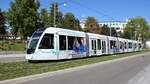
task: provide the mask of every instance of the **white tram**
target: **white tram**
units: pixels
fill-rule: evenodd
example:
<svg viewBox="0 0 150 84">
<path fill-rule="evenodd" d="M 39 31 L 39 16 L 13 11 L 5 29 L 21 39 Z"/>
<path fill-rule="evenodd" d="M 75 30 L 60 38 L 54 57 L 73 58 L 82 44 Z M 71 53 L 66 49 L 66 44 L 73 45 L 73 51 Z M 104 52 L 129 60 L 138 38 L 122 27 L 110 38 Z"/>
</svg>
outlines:
<svg viewBox="0 0 150 84">
<path fill-rule="evenodd" d="M 26 57 L 26 59 L 30 61 L 35 60 L 53 60 L 68 59 L 85 57 L 98 55 L 122 53 L 129 52 L 137 51 L 142 50 L 141 42 L 137 41 L 130 40 L 121 38 L 113 37 L 102 35 L 95 34 L 91 33 L 86 33 L 84 32 L 71 30 L 59 28 L 50 27 L 50 28 L 43 29 L 39 29 L 33 33 L 33 34 L 29 42 Z"/>
</svg>

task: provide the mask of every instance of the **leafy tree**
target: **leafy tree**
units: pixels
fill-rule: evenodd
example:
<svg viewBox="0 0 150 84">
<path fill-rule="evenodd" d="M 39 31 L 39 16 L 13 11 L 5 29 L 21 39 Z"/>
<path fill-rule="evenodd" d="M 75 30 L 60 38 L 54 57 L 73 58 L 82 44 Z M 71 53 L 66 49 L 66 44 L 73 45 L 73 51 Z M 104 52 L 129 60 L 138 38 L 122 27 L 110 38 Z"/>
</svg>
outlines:
<svg viewBox="0 0 150 84">
<path fill-rule="evenodd" d="M 75 26 L 76 30 L 82 31 L 81 24 L 80 26 L 80 22 L 77 18 L 75 21 Z"/>
<path fill-rule="evenodd" d="M 117 37 L 118 36 L 117 33 L 116 29 L 113 27 L 111 29 L 111 36 Z M 110 28 L 109 27 L 109 29 L 110 29 Z"/>
<path fill-rule="evenodd" d="M 133 39 L 134 34 L 133 36 L 134 31 L 134 28 L 132 28 L 126 27 L 124 30 L 123 37 L 127 39 Z"/>
<path fill-rule="evenodd" d="M 41 3 L 37 0 L 15 0 L 13 1 L 12 1 L 10 5 L 11 5 L 11 6 L 7 14 L 7 16 L 9 23 L 12 28 L 12 33 L 15 35 L 20 35 L 25 38 L 28 36 L 32 36 L 31 35 L 38 27 L 39 29 L 38 25 L 39 27 L 39 16 L 38 11 L 40 4 Z"/>
<path fill-rule="evenodd" d="M 146 33 L 146 39 L 147 37 L 146 41 L 150 41 L 150 26 L 148 26 L 148 31 Z"/>
<path fill-rule="evenodd" d="M 97 20 L 93 17 L 88 17 L 85 22 L 85 27 L 83 31 L 88 32 L 100 34 L 100 27 Z"/>
<path fill-rule="evenodd" d="M 6 34 L 5 25 L 5 18 L 2 11 L 1 10 L 0 8 L 0 35 L 2 35 Z"/>
<path fill-rule="evenodd" d="M 148 37 L 147 34 L 148 36 L 147 32 L 148 34 L 147 30 L 148 32 L 149 28 L 147 21 L 143 18 L 141 17 L 135 17 L 137 18 L 133 18 L 129 20 L 124 30 L 124 36 L 125 38 L 139 40 L 139 36 L 140 37 L 142 42 L 145 43 Z"/>
<path fill-rule="evenodd" d="M 53 24 L 51 22 L 51 17 L 48 13 L 47 10 L 43 9 L 41 9 L 41 13 L 40 18 L 41 26 L 42 28 L 46 28 L 52 26 Z"/>
<path fill-rule="evenodd" d="M 119 35 L 117 36 L 123 38 L 123 32 L 120 31 L 116 33 Z"/>
<path fill-rule="evenodd" d="M 110 31 L 108 26 L 107 25 L 103 25 L 101 28 L 101 30 L 100 34 L 109 36 L 110 35 Z"/>
<path fill-rule="evenodd" d="M 56 18 L 56 27 L 61 27 L 62 29 L 64 21 L 63 14 L 62 12 L 58 12 Z"/>
<path fill-rule="evenodd" d="M 71 13 L 67 13 L 64 17 L 64 22 L 63 27 L 68 29 L 75 30 L 81 30 L 81 28 L 79 20 L 75 18 L 75 16 Z"/>
<path fill-rule="evenodd" d="M 117 33 L 116 29 L 112 27 L 113 28 L 109 28 L 107 25 L 103 25 L 101 28 L 101 30 L 100 34 L 104 35 L 117 37 Z M 111 33 L 110 34 L 110 32 L 111 32 Z"/>
<path fill-rule="evenodd" d="M 147 34 L 147 37 L 149 38 L 147 38 L 150 42 L 150 27 L 149 25 L 149 30 Z"/>
</svg>

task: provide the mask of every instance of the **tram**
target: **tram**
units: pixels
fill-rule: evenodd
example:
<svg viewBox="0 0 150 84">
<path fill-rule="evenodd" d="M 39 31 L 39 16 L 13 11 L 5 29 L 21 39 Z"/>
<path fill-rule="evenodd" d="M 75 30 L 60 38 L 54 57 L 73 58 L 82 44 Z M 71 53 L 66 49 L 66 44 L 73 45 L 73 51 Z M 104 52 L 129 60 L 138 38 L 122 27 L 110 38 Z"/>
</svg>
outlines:
<svg viewBox="0 0 150 84">
<path fill-rule="evenodd" d="M 132 40 L 121 38 L 108 36 L 90 33 L 87 33 L 79 31 L 64 29 L 60 28 L 48 27 L 50 28 L 42 29 L 38 29 L 34 32 L 29 41 L 26 55 L 26 59 L 29 61 L 46 60 L 57 60 L 66 59 L 79 58 L 92 56 L 101 55 L 113 54 L 131 52 L 138 51 L 142 50 L 142 43 L 139 41 Z"/>
</svg>

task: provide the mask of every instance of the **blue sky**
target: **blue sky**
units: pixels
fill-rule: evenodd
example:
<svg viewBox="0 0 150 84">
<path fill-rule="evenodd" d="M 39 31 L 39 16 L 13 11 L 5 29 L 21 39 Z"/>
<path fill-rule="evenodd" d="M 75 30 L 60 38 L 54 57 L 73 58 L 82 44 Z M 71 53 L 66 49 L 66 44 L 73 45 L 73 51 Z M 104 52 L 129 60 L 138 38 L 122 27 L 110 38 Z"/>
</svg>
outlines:
<svg viewBox="0 0 150 84">
<path fill-rule="evenodd" d="M 149 12 L 150 4 L 150 0 L 40 0 L 41 2 L 41 8 L 47 8 L 45 9 L 49 10 L 50 4 L 53 1 L 55 1 L 59 3 L 66 2 L 67 4 L 67 6 L 65 7 L 62 5 L 59 6 L 59 10 L 63 12 L 64 13 L 68 12 L 72 12 L 77 18 L 82 19 L 87 18 L 85 17 L 91 16 L 95 17 L 98 21 L 115 20 L 123 21 L 129 18 L 132 18 L 137 16 L 141 16 L 145 18 L 148 22 L 149 24 L 150 22 L 150 10 Z M 12 0 L 2 0 L 0 4 L 0 8 L 3 10 L 7 11 L 8 10 L 10 6 L 9 5 Z M 112 18 L 114 19 L 111 19 Z"/>
</svg>

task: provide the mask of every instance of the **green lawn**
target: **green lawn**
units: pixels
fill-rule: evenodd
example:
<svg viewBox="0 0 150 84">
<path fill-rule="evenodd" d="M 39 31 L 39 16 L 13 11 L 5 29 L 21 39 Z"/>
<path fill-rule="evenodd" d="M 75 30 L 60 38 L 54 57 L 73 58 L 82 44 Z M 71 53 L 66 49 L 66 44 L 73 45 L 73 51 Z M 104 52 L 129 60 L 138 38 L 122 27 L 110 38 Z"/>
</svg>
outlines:
<svg viewBox="0 0 150 84">
<path fill-rule="evenodd" d="M 10 45 L 11 49 L 11 50 L 20 51 L 24 51 L 26 47 L 26 44 L 22 43 L 16 43 L 12 45 Z"/>
<path fill-rule="evenodd" d="M 135 52 L 133 53 L 119 54 L 115 56 L 111 55 L 105 56 L 98 56 L 89 58 L 77 59 L 70 60 L 56 61 L 51 61 L 43 63 L 29 63 L 25 61 L 24 62 L 20 62 L 6 63 L 0 63 L 0 80 L 3 80 L 15 78 L 25 76 L 36 74 L 52 71 L 55 71 L 68 68 L 80 66 L 90 64 L 104 61 L 109 60 L 110 60 L 123 57 L 131 56 L 137 54 L 148 52 L 150 51 L 146 50 L 143 50 L 145 51 Z"/>
<path fill-rule="evenodd" d="M 15 42 L 16 43 L 10 42 L 3 42 L 5 43 L 1 43 L 0 46 L 0 51 L 3 51 L 1 50 L 6 51 L 24 51 L 26 48 L 26 44 L 22 42 L 17 42 L 19 43 Z"/>
</svg>

